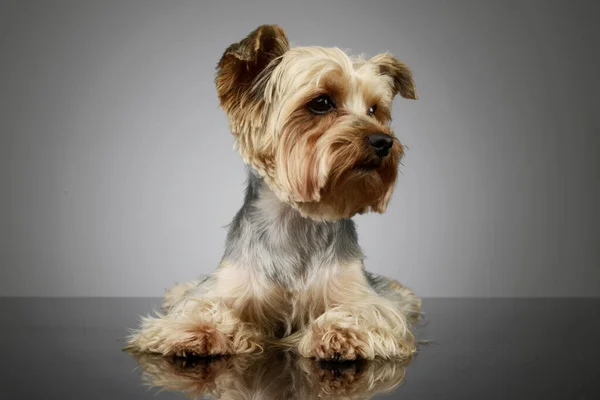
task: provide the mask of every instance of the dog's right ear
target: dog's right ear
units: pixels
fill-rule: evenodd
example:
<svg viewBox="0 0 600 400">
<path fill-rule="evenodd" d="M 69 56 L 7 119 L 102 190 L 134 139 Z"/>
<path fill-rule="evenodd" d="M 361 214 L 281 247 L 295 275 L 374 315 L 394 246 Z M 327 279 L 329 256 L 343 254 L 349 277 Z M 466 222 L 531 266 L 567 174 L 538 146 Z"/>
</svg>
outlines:
<svg viewBox="0 0 600 400">
<path fill-rule="evenodd" d="M 258 92 L 255 84 L 258 76 L 263 75 L 267 66 L 274 67 L 275 63 L 289 48 L 289 42 L 283 29 L 276 25 L 262 25 L 252 32 L 242 40 L 229 46 L 220 60 L 217 67 L 216 85 L 219 99 L 222 107 L 229 115 L 237 108 L 250 107 L 257 101 L 256 97 L 263 94 Z"/>
</svg>

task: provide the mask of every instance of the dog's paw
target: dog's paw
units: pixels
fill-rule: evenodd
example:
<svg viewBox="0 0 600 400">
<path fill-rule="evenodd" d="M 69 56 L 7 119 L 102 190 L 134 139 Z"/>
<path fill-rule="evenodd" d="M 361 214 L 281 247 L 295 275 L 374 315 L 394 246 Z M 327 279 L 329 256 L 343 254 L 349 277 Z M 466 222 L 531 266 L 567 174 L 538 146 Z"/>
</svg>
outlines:
<svg viewBox="0 0 600 400">
<path fill-rule="evenodd" d="M 175 355 L 179 357 L 194 356 L 199 357 L 233 354 L 233 345 L 231 340 L 228 336 L 221 332 L 213 325 L 209 323 L 203 323 L 195 326 L 181 333 L 178 337 L 174 337 L 167 354 Z"/>
<path fill-rule="evenodd" d="M 413 336 L 408 330 L 404 330 L 399 327 L 392 329 L 388 327 L 376 327 L 369 323 L 360 324 L 349 318 L 331 319 L 323 318 L 314 322 L 299 341 L 298 348 L 299 353 L 304 357 L 326 360 L 343 361 L 363 359 L 372 360 L 376 358 L 391 359 L 408 359 L 416 352 L 416 344 Z"/>
<path fill-rule="evenodd" d="M 131 353 L 153 353 L 165 356 L 178 356 L 183 357 L 190 356 L 205 357 L 249 353 L 262 349 L 260 332 L 253 325 L 245 324 L 237 319 L 230 318 L 231 313 L 226 310 L 221 310 L 220 323 L 213 321 L 210 313 L 201 314 L 201 310 L 192 316 L 176 314 L 164 315 L 142 318 L 141 328 L 132 333 L 128 340 L 125 350 Z M 190 314 L 199 310 L 189 310 Z"/>
<path fill-rule="evenodd" d="M 368 336 L 368 332 L 363 332 L 356 328 L 341 327 L 336 325 L 327 325 L 324 327 L 313 327 L 306 337 L 303 340 L 300 346 L 300 352 L 302 356 L 324 360 L 329 360 L 340 361 L 372 358 L 372 351 L 369 351 Z"/>
</svg>

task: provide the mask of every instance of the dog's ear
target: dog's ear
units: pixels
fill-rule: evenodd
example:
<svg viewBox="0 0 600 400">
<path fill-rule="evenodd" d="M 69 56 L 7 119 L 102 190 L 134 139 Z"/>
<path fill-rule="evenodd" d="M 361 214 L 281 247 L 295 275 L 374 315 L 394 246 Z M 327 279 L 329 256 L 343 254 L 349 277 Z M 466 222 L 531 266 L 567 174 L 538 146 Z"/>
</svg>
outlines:
<svg viewBox="0 0 600 400">
<path fill-rule="evenodd" d="M 413 79 L 411 70 L 403 63 L 388 53 L 382 53 L 370 59 L 369 62 L 373 64 L 377 67 L 380 74 L 391 77 L 393 85 L 393 91 L 394 95 L 399 94 L 404 98 L 416 100 L 417 98 L 415 88 L 415 84 Z"/>
<path fill-rule="evenodd" d="M 276 25 L 262 25 L 252 32 L 242 40 L 229 46 L 218 63 L 216 81 L 218 96 L 222 107 L 229 113 L 233 107 L 243 107 L 247 101 L 253 101 L 257 95 L 255 84 L 258 78 L 269 65 L 273 66 L 280 56 L 284 54 L 289 48 L 289 42 L 283 29 Z"/>
</svg>

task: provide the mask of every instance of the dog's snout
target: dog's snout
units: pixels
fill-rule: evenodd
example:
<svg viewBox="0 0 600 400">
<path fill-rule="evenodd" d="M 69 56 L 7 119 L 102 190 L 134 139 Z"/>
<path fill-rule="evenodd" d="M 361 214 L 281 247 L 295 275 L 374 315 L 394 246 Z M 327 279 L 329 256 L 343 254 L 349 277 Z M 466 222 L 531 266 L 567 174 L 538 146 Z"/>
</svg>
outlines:
<svg viewBox="0 0 600 400">
<path fill-rule="evenodd" d="M 390 150 L 393 145 L 393 138 L 387 134 L 381 133 L 375 133 L 368 136 L 367 137 L 368 142 L 370 146 L 374 149 L 376 155 L 380 157 L 384 157 L 388 154 Z"/>
</svg>

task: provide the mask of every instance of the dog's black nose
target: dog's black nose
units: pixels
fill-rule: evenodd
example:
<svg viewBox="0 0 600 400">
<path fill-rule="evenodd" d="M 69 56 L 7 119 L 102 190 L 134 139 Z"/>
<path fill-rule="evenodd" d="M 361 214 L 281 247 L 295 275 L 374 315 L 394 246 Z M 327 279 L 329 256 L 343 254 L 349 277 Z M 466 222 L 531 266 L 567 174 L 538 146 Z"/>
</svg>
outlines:
<svg viewBox="0 0 600 400">
<path fill-rule="evenodd" d="M 374 149 L 377 156 L 381 157 L 385 157 L 389 152 L 393 144 L 393 138 L 387 134 L 381 133 L 375 133 L 368 136 L 367 137 L 368 142 L 370 146 Z"/>
</svg>

